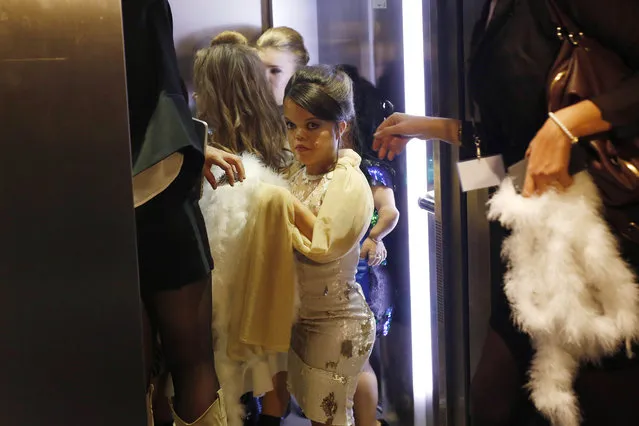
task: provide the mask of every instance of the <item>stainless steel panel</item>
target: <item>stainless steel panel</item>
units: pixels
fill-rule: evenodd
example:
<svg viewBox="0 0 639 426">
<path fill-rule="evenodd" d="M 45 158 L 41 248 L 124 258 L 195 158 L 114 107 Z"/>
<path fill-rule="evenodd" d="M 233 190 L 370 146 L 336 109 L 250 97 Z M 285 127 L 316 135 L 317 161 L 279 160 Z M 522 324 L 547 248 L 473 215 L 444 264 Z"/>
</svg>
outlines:
<svg viewBox="0 0 639 426">
<path fill-rule="evenodd" d="M 141 425 L 145 423 L 144 385 L 134 226 L 120 0 L 3 0 L 0 4 L 0 135 L 2 150 L 0 157 L 0 328 L 0 362 L 4 368 L 0 384 L 0 409 L 5 424 L 27 425 L 63 424 L 73 426 Z"/>
<path fill-rule="evenodd" d="M 172 7 L 174 31 L 174 39 L 180 73 L 185 82 L 187 89 L 192 90 L 193 62 L 195 50 L 208 46 L 212 37 L 226 30 L 233 30 L 241 33 L 251 40 L 256 39 L 262 31 L 263 27 L 270 19 L 270 0 L 234 0 L 230 1 L 212 0 L 169 0 Z"/>
<path fill-rule="evenodd" d="M 372 5 L 369 0 L 319 0 L 317 4 L 318 16 L 319 62 L 329 64 L 348 64 L 357 66 L 361 75 L 371 81 L 375 81 L 373 41 L 373 14 Z"/>
<path fill-rule="evenodd" d="M 287 26 L 293 28 L 303 36 L 305 46 L 309 53 L 310 59 L 309 64 L 315 64 L 319 62 L 319 32 L 318 27 L 320 23 L 318 20 L 318 0 L 262 0 L 270 3 L 270 12 L 271 24 L 272 27 Z"/>
</svg>

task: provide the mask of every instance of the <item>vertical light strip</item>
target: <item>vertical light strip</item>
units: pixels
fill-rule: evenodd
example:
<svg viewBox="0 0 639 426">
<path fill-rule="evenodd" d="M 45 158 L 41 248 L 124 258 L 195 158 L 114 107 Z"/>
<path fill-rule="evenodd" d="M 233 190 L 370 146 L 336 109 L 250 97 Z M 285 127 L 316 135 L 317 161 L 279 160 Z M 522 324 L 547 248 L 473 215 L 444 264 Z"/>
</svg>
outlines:
<svg viewBox="0 0 639 426">
<path fill-rule="evenodd" d="M 413 140 L 408 144 L 406 152 L 409 242 L 412 354 L 413 388 L 415 416 L 415 426 L 426 426 L 427 403 L 432 399 L 433 386 L 430 299 L 430 290 L 428 213 L 419 207 L 418 199 L 427 193 L 427 158 L 426 141 Z M 426 115 L 426 101 L 423 15 L 422 0 L 402 0 L 403 29 L 404 80 L 406 113 L 414 115 Z"/>
</svg>

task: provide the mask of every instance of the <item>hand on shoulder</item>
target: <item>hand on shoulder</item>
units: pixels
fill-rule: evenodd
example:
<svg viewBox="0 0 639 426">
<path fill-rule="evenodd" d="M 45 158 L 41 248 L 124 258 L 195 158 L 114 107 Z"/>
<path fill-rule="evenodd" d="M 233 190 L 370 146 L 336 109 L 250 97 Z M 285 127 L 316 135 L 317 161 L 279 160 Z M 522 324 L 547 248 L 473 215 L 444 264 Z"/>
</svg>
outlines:
<svg viewBox="0 0 639 426">
<path fill-rule="evenodd" d="M 217 187 L 217 182 L 211 170 L 212 166 L 219 166 L 225 173 L 231 186 L 233 186 L 238 179 L 241 183 L 245 178 L 245 172 L 242 160 L 239 156 L 217 148 L 209 146 L 207 146 L 205 152 L 204 176 L 215 190 Z"/>
</svg>

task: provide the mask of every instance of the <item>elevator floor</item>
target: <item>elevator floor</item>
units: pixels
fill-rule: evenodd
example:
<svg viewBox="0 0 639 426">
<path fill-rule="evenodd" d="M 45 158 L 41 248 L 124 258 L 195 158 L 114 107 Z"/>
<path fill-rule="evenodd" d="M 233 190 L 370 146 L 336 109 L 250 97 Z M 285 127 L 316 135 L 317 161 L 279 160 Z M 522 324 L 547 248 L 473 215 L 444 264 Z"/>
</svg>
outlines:
<svg viewBox="0 0 639 426">
<path fill-rule="evenodd" d="M 311 424 L 309 420 L 300 417 L 293 413 L 287 417 L 282 423 L 283 426 L 310 426 Z"/>
</svg>

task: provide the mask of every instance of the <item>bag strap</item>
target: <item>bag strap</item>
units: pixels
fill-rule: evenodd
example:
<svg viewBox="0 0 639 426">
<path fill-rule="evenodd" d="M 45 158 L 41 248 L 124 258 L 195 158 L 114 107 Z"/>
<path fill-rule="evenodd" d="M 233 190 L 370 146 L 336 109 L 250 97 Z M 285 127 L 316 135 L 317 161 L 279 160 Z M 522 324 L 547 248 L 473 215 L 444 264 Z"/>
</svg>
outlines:
<svg viewBox="0 0 639 426">
<path fill-rule="evenodd" d="M 551 19 L 557 28 L 557 34 L 560 39 L 562 39 L 567 36 L 571 38 L 583 34 L 575 23 L 557 4 L 556 0 L 546 0 Z M 567 35 L 563 32 L 569 33 Z"/>
</svg>

